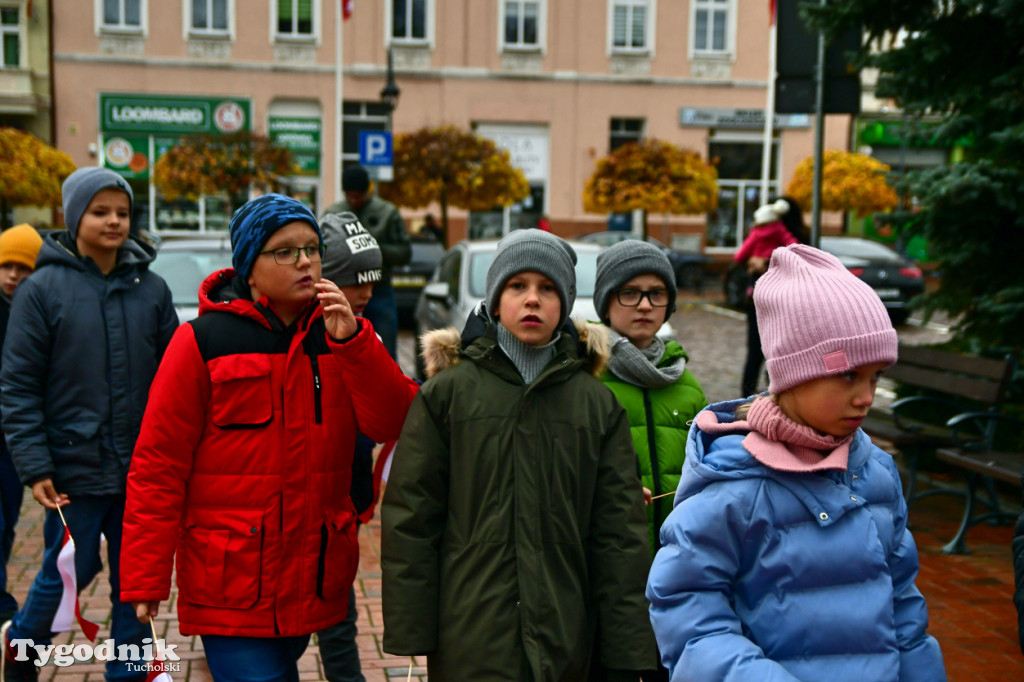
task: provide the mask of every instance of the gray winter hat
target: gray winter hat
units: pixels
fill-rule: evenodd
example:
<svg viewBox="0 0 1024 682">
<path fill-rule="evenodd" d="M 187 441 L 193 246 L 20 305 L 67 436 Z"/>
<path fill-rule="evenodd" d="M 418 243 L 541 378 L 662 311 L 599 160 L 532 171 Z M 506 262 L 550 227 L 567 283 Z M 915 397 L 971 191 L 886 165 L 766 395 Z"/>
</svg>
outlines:
<svg viewBox="0 0 1024 682">
<path fill-rule="evenodd" d="M 129 200 L 129 218 L 133 210 L 133 193 L 127 182 L 118 174 L 108 169 L 97 167 L 84 167 L 76 170 L 67 177 L 62 186 L 62 200 L 65 225 L 72 238 L 76 238 L 80 219 L 94 196 L 103 189 L 117 189 L 126 193 Z"/>
<path fill-rule="evenodd" d="M 594 299 L 595 308 L 602 322 L 608 323 L 608 310 L 613 292 L 635 276 L 648 273 L 657 275 L 663 280 L 669 293 L 669 304 L 666 309 L 665 320 L 674 312 L 677 293 L 675 275 L 668 257 L 655 245 L 637 239 L 627 239 L 617 243 L 599 254 L 597 260 Z"/>
<path fill-rule="evenodd" d="M 322 277 L 333 282 L 340 287 L 380 282 L 382 278 L 382 255 L 377 241 L 363 226 L 355 215 L 349 212 L 327 214 L 320 223 L 326 250 L 322 261 Z"/>
<path fill-rule="evenodd" d="M 574 266 L 577 260 L 576 253 L 566 241 L 548 232 L 535 229 L 514 230 L 500 241 L 486 276 L 485 294 L 486 307 L 491 319 L 497 319 L 500 296 L 507 281 L 516 274 L 527 271 L 540 273 L 549 278 L 557 289 L 561 304 L 559 328 L 568 317 L 576 298 L 576 278 Z"/>
</svg>

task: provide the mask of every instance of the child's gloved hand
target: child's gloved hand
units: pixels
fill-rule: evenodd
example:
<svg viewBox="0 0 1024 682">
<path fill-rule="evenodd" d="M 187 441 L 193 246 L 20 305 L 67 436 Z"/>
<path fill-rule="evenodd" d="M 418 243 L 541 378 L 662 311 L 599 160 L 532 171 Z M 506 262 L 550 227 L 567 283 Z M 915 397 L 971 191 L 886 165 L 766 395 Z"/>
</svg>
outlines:
<svg viewBox="0 0 1024 682">
<path fill-rule="evenodd" d="M 340 340 L 347 339 L 355 334 L 359 329 L 357 318 L 344 294 L 337 285 L 327 279 L 321 279 L 315 286 L 317 290 L 317 297 L 323 310 L 323 314 L 327 332 L 333 339 Z"/>
</svg>

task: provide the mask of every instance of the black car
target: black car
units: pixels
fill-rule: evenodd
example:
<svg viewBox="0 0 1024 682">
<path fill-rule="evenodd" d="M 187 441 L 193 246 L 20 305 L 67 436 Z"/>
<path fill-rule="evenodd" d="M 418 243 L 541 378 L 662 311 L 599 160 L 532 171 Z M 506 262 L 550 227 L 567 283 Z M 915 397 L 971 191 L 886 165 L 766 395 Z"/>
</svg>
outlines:
<svg viewBox="0 0 1024 682">
<path fill-rule="evenodd" d="M 411 242 L 412 252 L 410 263 L 394 267 L 392 275 L 392 285 L 394 289 L 400 327 L 412 327 L 415 307 L 425 284 L 430 277 L 445 251 L 443 244 L 433 239 L 421 239 L 413 238 Z"/>
<path fill-rule="evenodd" d="M 702 287 L 703 273 L 703 266 L 708 261 L 708 257 L 702 254 L 674 250 L 653 237 L 647 237 L 645 241 L 658 247 L 668 257 L 676 276 L 676 285 L 681 288 L 693 289 L 699 293 Z M 625 231 L 606 231 L 582 235 L 576 238 L 581 242 L 594 243 L 604 247 L 609 247 L 618 242 L 630 239 L 642 239 L 638 235 Z"/>
<path fill-rule="evenodd" d="M 910 300 L 924 291 L 924 282 L 921 270 L 891 249 L 878 242 L 854 237 L 832 236 L 821 236 L 820 249 L 836 256 L 851 272 L 873 288 L 885 306 L 893 323 L 897 325 L 904 323 L 909 315 L 908 304 Z M 743 307 L 748 278 L 743 264 L 736 264 L 729 271 L 726 277 L 724 291 L 727 305 L 739 309 Z"/>
</svg>

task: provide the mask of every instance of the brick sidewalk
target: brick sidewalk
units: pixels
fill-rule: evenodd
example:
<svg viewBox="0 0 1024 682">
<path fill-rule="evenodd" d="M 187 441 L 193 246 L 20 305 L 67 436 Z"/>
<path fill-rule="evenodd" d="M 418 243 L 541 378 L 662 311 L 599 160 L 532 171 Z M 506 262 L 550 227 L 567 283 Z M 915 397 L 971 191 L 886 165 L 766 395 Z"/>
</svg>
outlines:
<svg viewBox="0 0 1024 682">
<path fill-rule="evenodd" d="M 939 548 L 953 536 L 962 510 L 958 498 L 934 496 L 918 502 L 910 515 L 921 558 L 921 571 L 918 583 L 927 600 L 931 616 L 930 632 L 938 639 L 943 649 L 949 678 L 952 682 L 1004 682 L 1024 679 L 1024 659 L 1017 643 L 1016 614 L 1012 603 L 1013 577 L 1010 551 L 1011 527 L 979 526 L 971 531 L 966 541 L 974 553 L 962 556 L 945 556 Z M 745 329 L 743 320 L 715 315 L 697 306 L 685 307 L 671 320 L 691 357 L 691 367 L 713 401 L 731 397 L 731 387 L 738 384 Z M 359 648 L 367 682 L 402 682 L 413 664 L 413 679 L 426 681 L 425 660 L 383 655 L 380 646 L 382 634 L 379 522 L 375 520 L 360 530 L 361 559 L 356 588 L 359 613 Z M 21 604 L 38 567 L 42 556 L 42 509 L 29 498 L 24 506 L 12 560 L 8 568 L 11 590 Z M 211 680 L 198 637 L 183 637 L 178 633 L 174 616 L 166 603 L 158 622 L 158 634 L 179 647 L 181 670 L 172 674 L 174 682 Z M 109 587 L 105 571 L 81 594 L 84 614 L 101 624 L 99 639 L 108 637 Z M 40 679 L 62 682 L 83 682 L 103 679 L 103 663 L 80 663 L 62 669 L 49 665 L 41 671 Z M 299 662 L 301 680 L 324 680 L 317 649 L 314 643 Z M 78 631 L 56 637 L 55 643 L 87 643 Z M 399 359 L 407 367 L 410 350 L 404 346 Z"/>
</svg>

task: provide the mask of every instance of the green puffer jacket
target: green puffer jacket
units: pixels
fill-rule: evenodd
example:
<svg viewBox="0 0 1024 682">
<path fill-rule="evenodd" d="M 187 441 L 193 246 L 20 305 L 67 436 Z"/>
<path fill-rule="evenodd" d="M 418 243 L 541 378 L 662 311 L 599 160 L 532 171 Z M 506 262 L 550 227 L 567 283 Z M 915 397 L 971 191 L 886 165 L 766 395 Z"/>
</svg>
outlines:
<svg viewBox="0 0 1024 682">
<path fill-rule="evenodd" d="M 606 370 L 600 380 L 610 388 L 626 410 L 642 482 L 655 496 L 675 491 L 678 486 L 685 457 L 685 447 L 690 421 L 708 404 L 703 389 L 688 368 L 681 377 L 671 385 L 654 389 L 645 389 L 626 382 Z M 650 544 L 652 557 L 660 546 L 660 527 L 675 505 L 672 495 L 654 501 L 647 509 Z M 657 365 L 661 368 L 681 357 L 689 359 L 683 348 L 674 341 L 667 341 L 665 353 Z"/>
<path fill-rule="evenodd" d="M 528 387 L 479 316 L 472 316 L 462 339 L 454 328 L 432 332 L 422 340 L 428 372 L 437 371 L 421 388 L 410 409 L 392 467 L 381 510 L 383 587 L 384 651 L 398 655 L 426 655 L 431 681 L 579 682 L 586 679 L 595 632 L 607 668 L 637 670 L 655 668 L 656 652 L 644 592 L 650 561 L 645 540 L 643 504 L 625 413 L 612 394 L 597 380 L 599 357 L 607 358 L 606 330 L 575 334 L 564 326 L 555 359 Z"/>
</svg>

